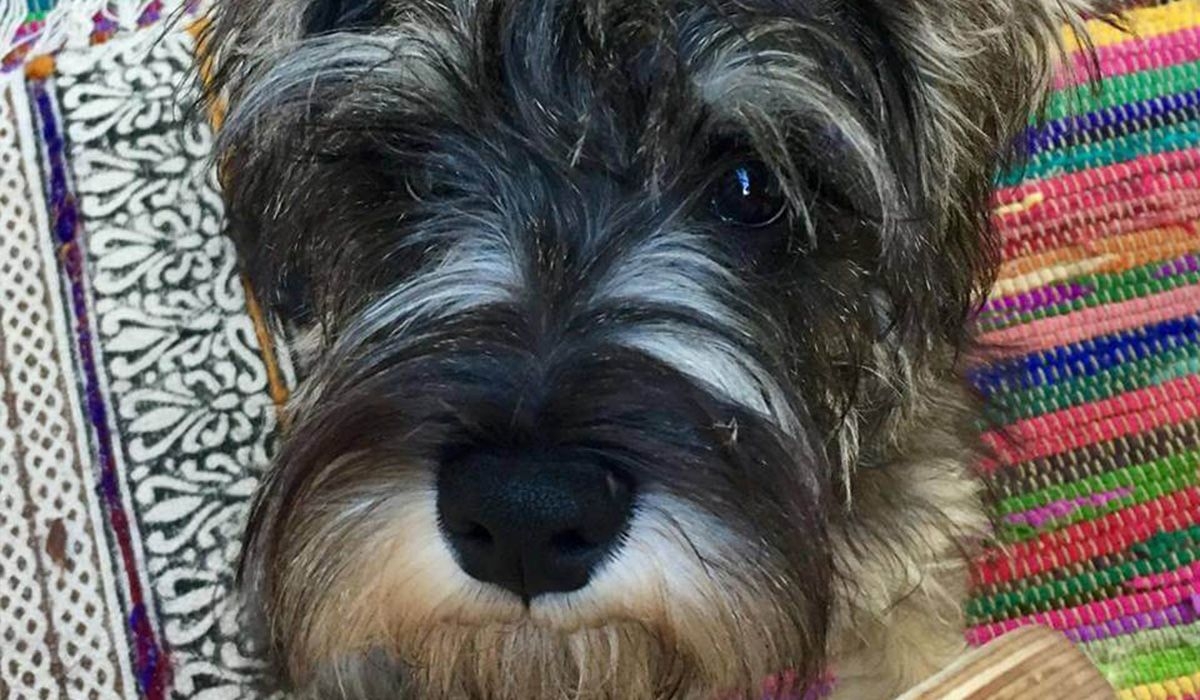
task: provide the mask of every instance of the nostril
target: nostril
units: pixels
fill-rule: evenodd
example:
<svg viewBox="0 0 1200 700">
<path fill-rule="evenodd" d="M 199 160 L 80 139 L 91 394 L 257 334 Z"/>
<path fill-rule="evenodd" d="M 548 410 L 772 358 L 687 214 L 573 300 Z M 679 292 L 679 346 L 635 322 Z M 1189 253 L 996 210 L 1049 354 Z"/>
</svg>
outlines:
<svg viewBox="0 0 1200 700">
<path fill-rule="evenodd" d="M 550 546 L 553 552 L 561 556 L 572 557 L 589 555 L 597 549 L 597 545 L 591 542 L 577 528 L 554 534 L 550 540 Z"/>
<path fill-rule="evenodd" d="M 471 522 L 468 526 L 465 532 L 459 535 L 465 541 L 480 545 L 491 545 L 493 542 L 493 536 L 489 530 L 481 524 L 476 522 Z"/>
</svg>

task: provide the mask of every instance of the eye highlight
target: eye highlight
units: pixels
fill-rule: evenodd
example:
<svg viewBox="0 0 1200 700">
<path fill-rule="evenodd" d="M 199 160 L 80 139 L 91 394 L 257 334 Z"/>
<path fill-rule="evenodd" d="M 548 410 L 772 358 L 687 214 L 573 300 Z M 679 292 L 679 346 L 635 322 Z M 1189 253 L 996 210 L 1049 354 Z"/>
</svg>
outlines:
<svg viewBox="0 0 1200 700">
<path fill-rule="evenodd" d="M 738 163 L 721 174 L 710 188 L 710 204 L 713 214 L 719 219 L 727 223 L 754 228 L 762 228 L 775 223 L 783 217 L 787 207 L 787 200 L 774 173 L 761 161 L 751 160 Z"/>
</svg>

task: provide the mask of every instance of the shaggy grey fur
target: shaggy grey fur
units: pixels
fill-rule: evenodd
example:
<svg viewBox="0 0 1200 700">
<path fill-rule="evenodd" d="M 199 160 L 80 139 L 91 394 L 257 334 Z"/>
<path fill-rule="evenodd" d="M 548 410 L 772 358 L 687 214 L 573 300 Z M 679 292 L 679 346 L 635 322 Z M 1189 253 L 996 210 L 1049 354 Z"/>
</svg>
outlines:
<svg viewBox="0 0 1200 700">
<path fill-rule="evenodd" d="M 1039 103 L 1060 50 L 1060 26 L 1114 8 L 1099 0 L 229 0 L 218 6 L 205 46 L 217 69 L 207 94 L 229 108 L 218 146 L 226 200 L 245 269 L 276 313 L 306 336 L 306 371 L 276 463 L 259 494 L 247 535 L 242 578 L 281 683 L 319 698 L 688 698 L 753 692 L 767 674 L 788 668 L 806 676 L 836 665 L 847 698 L 889 693 L 931 671 L 956 649 L 963 552 L 983 528 L 972 461 L 972 405 L 954 377 L 970 314 L 991 281 L 996 256 L 986 217 L 989 185 L 1011 138 Z M 441 536 L 434 505 L 437 475 L 466 450 L 587 448 L 617 466 L 636 490 L 635 514 L 623 543 L 583 590 L 525 601 L 462 574 Z M 777 219 L 752 224 L 723 215 L 716 191 L 729 176 L 762 171 L 785 210 Z"/>
</svg>

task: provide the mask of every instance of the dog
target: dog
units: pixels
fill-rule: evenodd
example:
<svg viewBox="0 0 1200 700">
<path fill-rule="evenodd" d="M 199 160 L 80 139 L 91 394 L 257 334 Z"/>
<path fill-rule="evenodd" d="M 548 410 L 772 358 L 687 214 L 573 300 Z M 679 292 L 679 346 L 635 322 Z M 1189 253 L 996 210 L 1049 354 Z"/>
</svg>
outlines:
<svg viewBox="0 0 1200 700">
<path fill-rule="evenodd" d="M 276 681 L 302 698 L 693 699 L 761 697 L 764 680 L 782 672 L 807 680 L 835 673 L 838 698 L 887 698 L 931 675 L 961 651 L 967 561 L 989 531 L 977 476 L 977 405 L 959 375 L 971 342 L 969 321 L 998 265 L 987 209 L 992 176 L 1014 153 L 1010 145 L 1039 105 L 1064 50 L 1062 28 L 1119 11 L 1106 0 L 232 0 L 217 6 L 205 37 L 207 100 L 224 111 L 216 149 L 230 227 L 245 273 L 272 313 L 295 335 L 301 377 L 277 451 L 251 512 L 240 569 L 249 627 L 260 635 Z"/>
</svg>

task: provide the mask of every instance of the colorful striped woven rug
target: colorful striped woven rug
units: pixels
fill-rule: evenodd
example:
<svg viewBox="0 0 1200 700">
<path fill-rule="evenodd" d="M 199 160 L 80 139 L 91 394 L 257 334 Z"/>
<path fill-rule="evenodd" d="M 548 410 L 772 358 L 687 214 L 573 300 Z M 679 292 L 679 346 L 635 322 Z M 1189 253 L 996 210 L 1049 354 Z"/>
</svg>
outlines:
<svg viewBox="0 0 1200 700">
<path fill-rule="evenodd" d="M 977 589 L 968 606 L 971 642 L 980 644 L 1018 625 L 1037 622 L 1058 628 L 1077 641 L 1127 698 L 1200 698 L 1200 368 L 1200 235 L 1200 1 L 1180 0 L 1130 11 L 1131 36 L 1102 25 L 1092 26 L 1102 80 L 1098 90 L 1083 84 L 1092 66 L 1082 54 L 1059 81 L 1044 125 L 1028 130 L 1024 144 L 1032 158 L 1022 170 L 1001 174 L 994 215 L 1003 235 L 1004 265 L 997 285 L 979 320 L 983 342 L 1001 347 L 1003 358 L 971 372 L 974 383 L 987 395 L 992 418 L 1006 428 L 987 434 L 998 458 L 983 465 L 996 488 L 1002 547 L 989 552 L 975 566 Z"/>
<path fill-rule="evenodd" d="M 186 0 L 73 0 L 70 13 L 52 0 L 0 0 L 0 360 L 0 698 L 250 698 L 258 661 L 241 636 L 228 593 L 246 502 L 268 457 L 278 404 L 285 399 L 291 371 L 236 274 L 207 157 L 212 133 L 179 114 L 190 93 L 180 83 L 193 59 L 193 38 L 183 29 L 166 31 L 160 18 L 195 11 Z M 1016 626 L 1036 622 L 1059 628 L 1080 644 L 1128 698 L 1200 698 L 1200 418 L 1200 77 L 1200 0 L 1176 0 L 1131 11 L 1132 37 L 1102 25 L 1094 27 L 1102 82 L 1098 90 L 1083 84 L 1093 64 L 1081 55 L 1059 81 L 1044 124 L 1026 134 L 1029 165 L 999 177 L 995 216 L 1004 236 L 1005 264 L 995 293 L 978 320 L 984 338 L 1001 356 L 971 370 L 971 380 L 989 397 L 996 459 L 983 465 L 995 487 L 1003 545 L 977 561 L 968 639 L 980 644 Z"/>
</svg>

